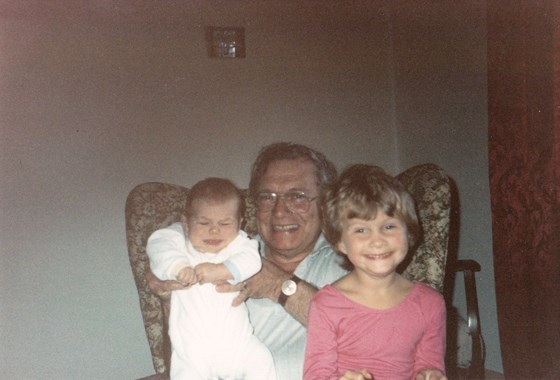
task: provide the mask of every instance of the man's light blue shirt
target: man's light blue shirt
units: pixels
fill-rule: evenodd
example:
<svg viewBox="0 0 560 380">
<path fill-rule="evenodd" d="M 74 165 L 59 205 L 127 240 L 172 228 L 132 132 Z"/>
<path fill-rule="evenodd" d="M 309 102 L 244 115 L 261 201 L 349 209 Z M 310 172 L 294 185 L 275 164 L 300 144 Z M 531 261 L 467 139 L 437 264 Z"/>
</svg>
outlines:
<svg viewBox="0 0 560 380">
<path fill-rule="evenodd" d="M 306 328 L 289 314 L 285 310 L 282 306 L 268 299 L 248 299 L 247 304 L 251 322 L 254 327 L 255 334 L 270 350 L 274 359 L 278 380 L 292 380 L 303 379 L 303 367 L 306 339 Z M 321 233 L 313 251 L 298 266 L 294 272 L 295 275 L 319 289 L 335 281 L 348 272 L 339 265 L 342 261 Z M 264 242 L 258 237 L 261 255 L 264 256 Z"/>
</svg>

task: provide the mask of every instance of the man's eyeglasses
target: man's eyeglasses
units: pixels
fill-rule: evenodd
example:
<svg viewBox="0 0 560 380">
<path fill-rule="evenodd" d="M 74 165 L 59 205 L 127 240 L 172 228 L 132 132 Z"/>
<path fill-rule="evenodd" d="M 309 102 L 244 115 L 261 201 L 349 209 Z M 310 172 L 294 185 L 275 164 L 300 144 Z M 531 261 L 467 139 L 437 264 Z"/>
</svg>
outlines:
<svg viewBox="0 0 560 380">
<path fill-rule="evenodd" d="M 311 202 L 319 197 L 308 197 L 303 191 L 289 191 L 289 192 L 282 194 L 271 192 L 262 192 L 257 194 L 255 199 L 257 208 L 259 211 L 264 212 L 272 210 L 279 199 L 283 199 L 286 206 L 290 211 L 303 213 L 309 210 Z"/>
</svg>

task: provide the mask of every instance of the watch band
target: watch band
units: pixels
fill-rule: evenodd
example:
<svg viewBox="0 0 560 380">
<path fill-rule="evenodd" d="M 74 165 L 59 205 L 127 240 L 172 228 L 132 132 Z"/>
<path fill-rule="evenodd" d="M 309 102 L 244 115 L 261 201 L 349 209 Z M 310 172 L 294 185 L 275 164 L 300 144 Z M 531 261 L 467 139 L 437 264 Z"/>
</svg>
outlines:
<svg viewBox="0 0 560 380">
<path fill-rule="evenodd" d="M 283 307 L 285 307 L 285 305 L 289 296 L 287 295 L 281 290 L 280 294 L 278 298 L 278 304 L 279 304 Z M 289 280 L 293 281 L 296 285 L 302 280 L 294 274 Z"/>
</svg>

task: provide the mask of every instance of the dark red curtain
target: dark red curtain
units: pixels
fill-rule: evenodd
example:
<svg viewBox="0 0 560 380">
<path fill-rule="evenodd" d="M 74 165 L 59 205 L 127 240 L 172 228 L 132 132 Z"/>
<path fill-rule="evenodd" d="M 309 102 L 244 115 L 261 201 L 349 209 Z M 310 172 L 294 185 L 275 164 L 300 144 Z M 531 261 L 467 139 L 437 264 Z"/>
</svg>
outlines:
<svg viewBox="0 0 560 380">
<path fill-rule="evenodd" d="M 560 379 L 560 124 L 560 0 L 489 0 L 487 4 L 488 46 L 489 155 L 495 280 L 502 356 L 506 379 Z"/>
</svg>

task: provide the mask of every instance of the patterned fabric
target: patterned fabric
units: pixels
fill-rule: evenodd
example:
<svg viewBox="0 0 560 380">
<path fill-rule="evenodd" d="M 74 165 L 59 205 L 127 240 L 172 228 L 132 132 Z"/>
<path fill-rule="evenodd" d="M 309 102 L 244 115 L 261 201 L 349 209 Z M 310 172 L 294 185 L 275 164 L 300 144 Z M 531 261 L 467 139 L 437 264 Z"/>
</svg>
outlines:
<svg viewBox="0 0 560 380">
<path fill-rule="evenodd" d="M 158 297 L 151 293 L 148 287 L 145 275 L 149 260 L 145 250 L 148 237 L 156 230 L 171 224 L 180 220 L 180 216 L 185 204 L 188 189 L 180 186 L 160 183 L 145 183 L 134 188 L 128 196 L 125 208 L 126 230 L 129 258 L 140 300 L 140 306 L 151 351 L 154 368 L 160 374 L 166 373 L 169 367 L 170 347 L 168 335 L 163 331 L 167 331 L 166 322 L 169 318 L 164 318 L 164 311 L 163 304 Z"/>
<path fill-rule="evenodd" d="M 399 175 L 397 177 L 415 200 L 423 232 L 423 238 L 412 256 L 410 261 L 403 273 L 408 279 L 424 282 L 443 293 L 443 287 L 447 254 L 449 230 L 451 195 L 448 177 L 441 168 L 433 164 L 423 164 L 408 169 Z"/>
<path fill-rule="evenodd" d="M 532 379 L 560 379 L 560 288 L 559 284 L 560 274 L 560 2 L 556 0 L 537 2 L 526 1 L 515 2 L 516 6 L 505 9 L 505 1 L 487 1 L 488 121 L 489 174 L 492 216 L 492 241 L 495 284 L 501 355 L 505 378 Z"/>
<path fill-rule="evenodd" d="M 129 257 L 140 300 L 140 306 L 151 351 L 154 368 L 158 374 L 167 373 L 169 367 L 170 345 L 167 330 L 166 306 L 158 297 L 151 293 L 147 285 L 145 274 L 149 262 L 145 249 L 148 237 L 156 230 L 179 220 L 189 190 L 182 186 L 160 183 L 145 183 L 134 188 L 128 196 L 125 209 L 126 229 Z M 450 204 L 450 192 L 448 178 L 440 168 L 431 163 L 414 167 L 403 172 L 398 178 L 408 190 L 416 201 L 424 234 L 424 238 L 403 273 L 407 278 L 428 284 L 442 292 L 447 250 Z M 256 235 L 255 206 L 247 199 L 244 226 L 244 230 L 251 235 Z"/>
</svg>

